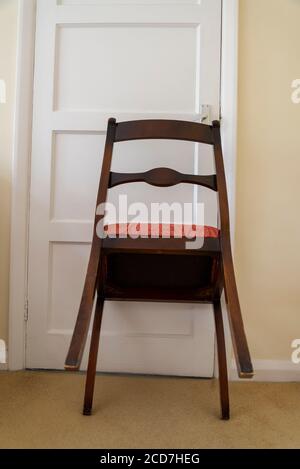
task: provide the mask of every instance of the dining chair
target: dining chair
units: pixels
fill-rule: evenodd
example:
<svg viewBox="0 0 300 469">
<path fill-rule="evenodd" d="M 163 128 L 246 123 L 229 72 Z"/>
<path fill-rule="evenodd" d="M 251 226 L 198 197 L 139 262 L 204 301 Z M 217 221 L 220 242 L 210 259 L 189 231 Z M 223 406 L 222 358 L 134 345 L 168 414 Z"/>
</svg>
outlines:
<svg viewBox="0 0 300 469">
<path fill-rule="evenodd" d="M 95 212 L 94 229 L 90 256 L 77 319 L 65 364 L 65 369 L 70 371 L 79 370 L 87 338 L 94 305 L 96 302 L 92 331 L 86 381 L 83 414 L 91 415 L 92 407 L 98 351 L 104 302 L 108 300 L 127 301 L 185 303 L 184 302 L 213 304 L 216 335 L 221 406 L 221 416 L 225 421 L 230 418 L 226 352 L 221 303 L 221 296 L 224 290 L 231 335 L 238 372 L 240 378 L 249 379 L 253 377 L 253 370 L 242 318 L 235 277 L 230 237 L 229 209 L 221 141 L 219 120 L 209 125 L 191 122 L 171 120 L 142 120 L 118 122 L 112 117 L 108 122 L 103 162 L 96 207 L 106 202 L 109 189 L 125 183 L 143 182 L 158 187 L 168 187 L 183 183 L 203 186 L 218 193 L 218 228 L 203 226 L 193 227 L 192 236 L 202 238 L 202 243 L 197 247 L 193 246 L 184 226 L 171 225 L 169 238 L 163 237 L 164 225 L 153 226 L 150 221 L 139 226 L 143 236 L 131 236 L 131 223 L 104 225 L 104 213 Z M 158 168 L 142 173 L 117 173 L 111 171 L 114 143 L 119 142 L 149 139 L 163 139 L 187 141 L 209 145 L 214 149 L 215 174 L 209 176 L 190 174 L 184 174 L 168 168 Z M 99 235 L 99 228 L 102 224 L 105 236 Z M 177 236 L 179 231 L 183 236 Z M 154 232 L 155 236 L 149 236 Z"/>
</svg>

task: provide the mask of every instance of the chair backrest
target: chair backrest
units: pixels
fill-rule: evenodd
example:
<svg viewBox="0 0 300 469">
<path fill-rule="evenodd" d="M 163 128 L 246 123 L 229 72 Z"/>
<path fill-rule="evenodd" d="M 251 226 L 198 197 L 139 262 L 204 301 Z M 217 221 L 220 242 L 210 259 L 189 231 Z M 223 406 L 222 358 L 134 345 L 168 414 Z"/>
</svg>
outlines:
<svg viewBox="0 0 300 469">
<path fill-rule="evenodd" d="M 108 127 L 100 182 L 97 201 L 97 206 L 105 202 L 108 189 L 123 184 L 138 182 L 144 182 L 157 187 L 168 187 L 183 183 L 200 185 L 217 192 L 219 196 L 220 225 L 221 231 L 229 236 L 229 223 L 228 202 L 224 167 L 221 144 L 220 127 L 219 121 L 214 121 L 212 125 L 208 125 L 192 122 L 172 120 L 140 120 L 123 122 L 117 123 L 115 119 L 111 118 L 108 122 Z M 215 160 L 216 174 L 205 176 L 188 174 L 184 174 L 168 168 L 157 168 L 141 173 L 119 173 L 111 172 L 111 166 L 114 143 L 135 140 L 143 140 L 146 139 L 163 139 L 191 141 L 197 143 L 203 143 L 213 146 Z M 96 217 L 96 222 L 100 219 Z"/>
</svg>

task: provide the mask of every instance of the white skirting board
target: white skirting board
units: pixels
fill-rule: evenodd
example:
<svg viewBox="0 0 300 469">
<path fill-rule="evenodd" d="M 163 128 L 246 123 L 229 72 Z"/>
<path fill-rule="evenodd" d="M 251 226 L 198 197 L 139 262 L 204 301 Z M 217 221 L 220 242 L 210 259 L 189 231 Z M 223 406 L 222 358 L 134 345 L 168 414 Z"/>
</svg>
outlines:
<svg viewBox="0 0 300 469">
<path fill-rule="evenodd" d="M 253 380 L 249 380 L 249 382 L 253 381 L 260 382 L 300 382 L 300 364 L 295 364 L 288 360 L 254 360 L 253 363 L 254 372 L 254 376 Z M 231 381 L 246 381 L 244 380 L 240 380 L 238 377 L 236 365 L 233 359 L 231 369 L 229 375 Z"/>
<path fill-rule="evenodd" d="M 7 352 L 6 345 L 4 340 L 0 339 L 0 370 L 4 368 L 4 366 L 7 367 Z"/>
</svg>

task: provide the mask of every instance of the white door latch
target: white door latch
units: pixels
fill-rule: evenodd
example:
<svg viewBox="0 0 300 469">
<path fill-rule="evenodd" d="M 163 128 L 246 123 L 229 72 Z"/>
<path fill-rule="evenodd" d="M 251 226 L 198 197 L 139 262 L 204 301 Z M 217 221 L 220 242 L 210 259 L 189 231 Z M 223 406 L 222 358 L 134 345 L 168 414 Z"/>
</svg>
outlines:
<svg viewBox="0 0 300 469">
<path fill-rule="evenodd" d="M 209 105 L 203 105 L 205 104 L 201 105 L 200 119 L 201 123 L 206 124 L 211 124 L 211 106 Z"/>
</svg>

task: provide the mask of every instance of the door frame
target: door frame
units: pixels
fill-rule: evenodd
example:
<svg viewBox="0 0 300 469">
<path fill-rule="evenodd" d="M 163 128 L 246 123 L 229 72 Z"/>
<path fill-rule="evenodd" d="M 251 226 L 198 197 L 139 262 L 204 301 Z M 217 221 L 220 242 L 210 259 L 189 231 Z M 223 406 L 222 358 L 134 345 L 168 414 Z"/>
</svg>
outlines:
<svg viewBox="0 0 300 469">
<path fill-rule="evenodd" d="M 10 283 L 9 306 L 8 365 L 9 370 L 21 370 L 25 368 L 27 297 L 28 234 L 29 218 L 29 200 L 31 156 L 32 118 L 35 36 L 36 0 L 18 0 L 18 25 L 16 87 L 15 92 L 14 132 L 12 172 L 11 237 Z M 224 156 L 227 163 L 227 176 L 230 208 L 231 214 L 231 232 L 234 240 L 235 214 L 236 161 L 237 145 L 237 90 L 238 68 L 238 13 L 239 9 L 238 0 L 222 0 L 222 40 L 221 55 L 222 59 L 221 74 L 221 106 L 222 132 Z M 228 322 L 224 316 L 226 339 L 230 341 Z M 227 363 L 231 363 L 229 352 Z"/>
</svg>

